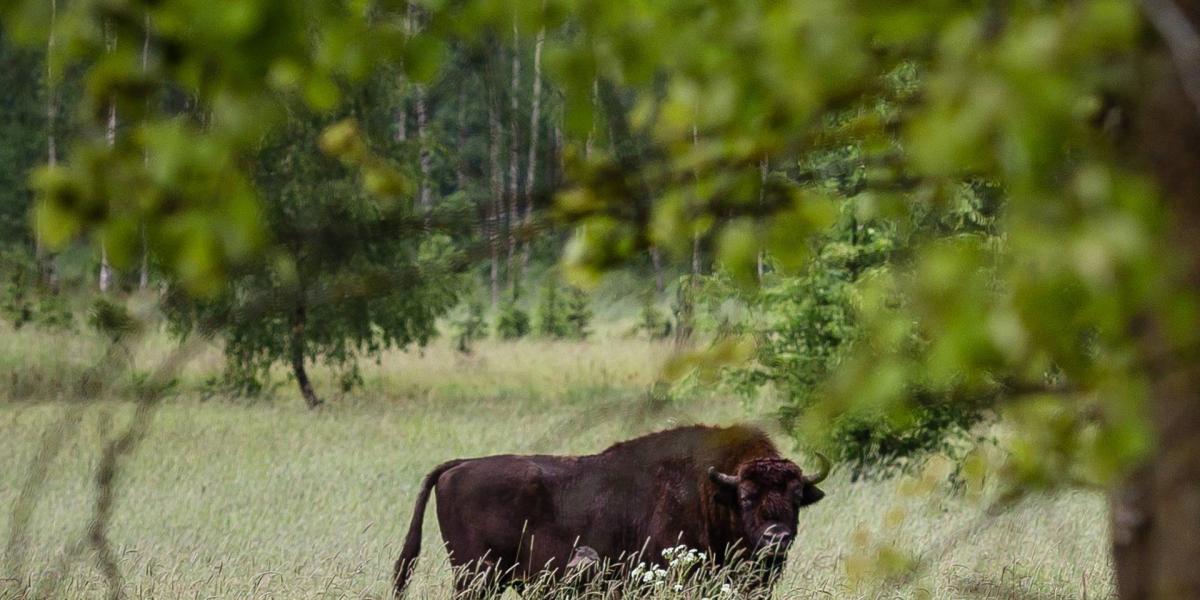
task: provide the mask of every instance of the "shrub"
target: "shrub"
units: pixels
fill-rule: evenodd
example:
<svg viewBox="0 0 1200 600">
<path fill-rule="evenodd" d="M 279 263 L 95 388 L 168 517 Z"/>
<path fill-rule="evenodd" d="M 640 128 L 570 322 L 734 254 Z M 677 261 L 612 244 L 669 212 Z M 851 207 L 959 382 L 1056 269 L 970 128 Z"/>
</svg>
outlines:
<svg viewBox="0 0 1200 600">
<path fill-rule="evenodd" d="M 664 339 L 670 336 L 672 332 L 672 324 L 668 317 L 655 305 L 653 295 L 647 294 L 644 299 L 640 313 L 637 331 L 644 333 L 651 339 Z"/>
<path fill-rule="evenodd" d="M 753 362 L 729 365 L 721 369 L 722 382 L 750 398 L 767 386 L 780 397 L 778 415 L 784 427 L 795 432 L 797 423 L 813 405 L 828 397 L 826 384 L 865 333 L 857 310 L 857 282 L 866 274 L 906 267 L 892 262 L 891 254 L 905 243 L 898 230 L 880 223 L 859 222 L 850 203 L 845 204 L 841 219 L 816 246 L 815 254 L 801 273 L 792 274 L 769 273 L 760 288 L 750 291 L 720 272 L 702 279 L 694 289 L 694 326 L 713 340 L 737 336 L 755 340 Z M 903 392 L 911 409 L 900 415 L 863 411 L 841 416 L 830 424 L 824 450 L 850 469 L 852 477 L 882 477 L 904 471 L 932 452 L 953 452 L 996 398 L 987 392 L 969 401 L 944 402 L 951 389 L 935 390 L 913 382 Z M 922 345 L 915 327 L 908 342 L 917 353 Z M 686 304 L 676 313 L 686 317 Z M 953 225 L 948 230 L 959 231 L 965 226 Z"/>
<path fill-rule="evenodd" d="M 585 339 L 590 335 L 589 327 L 593 314 L 590 308 L 590 302 L 585 292 L 577 288 L 571 287 L 567 295 L 566 310 L 566 327 L 567 337 L 580 340 Z"/>
<path fill-rule="evenodd" d="M 0 314 L 17 329 L 31 323 L 53 329 L 70 329 L 74 327 L 74 320 L 68 303 L 65 297 L 43 287 L 39 281 L 37 261 L 26 252 L 18 250 L 0 251 L 0 273 L 3 273 L 3 282 L 0 291 Z"/>
<path fill-rule="evenodd" d="M 484 316 L 484 303 L 476 299 L 471 299 L 466 304 L 462 311 L 452 316 L 451 324 L 457 348 L 460 352 L 469 353 L 474 342 L 485 337 L 488 333 L 487 323 Z"/>
<path fill-rule="evenodd" d="M 909 471 L 925 457 L 937 452 L 959 459 L 961 450 L 967 446 L 971 426 L 983 419 L 982 407 L 954 402 L 937 402 L 922 405 L 908 412 L 901 423 L 877 413 L 857 413 L 842 416 L 833 422 L 829 438 L 835 460 L 847 466 L 852 480 L 884 478 Z"/>
<path fill-rule="evenodd" d="M 541 300 L 538 309 L 538 318 L 537 333 L 542 336 L 558 339 L 586 339 L 590 333 L 589 328 L 592 316 L 589 299 L 584 291 L 569 286 L 565 292 L 559 289 L 559 284 L 550 276 L 544 285 Z"/>
<path fill-rule="evenodd" d="M 567 308 L 559 291 L 559 287 L 553 276 L 548 276 L 544 282 L 540 301 L 537 312 L 537 334 L 544 337 L 555 338 L 563 338 L 568 335 Z"/>
<path fill-rule="evenodd" d="M 498 314 L 495 330 L 499 338 L 507 340 L 523 338 L 530 333 L 530 320 L 528 314 L 517 306 L 515 302 L 509 301 L 502 306 Z"/>
<path fill-rule="evenodd" d="M 98 332 L 115 342 L 120 341 L 138 329 L 138 323 L 136 319 L 123 304 L 116 302 L 104 297 L 98 297 L 93 302 L 88 313 L 88 325 Z"/>
<path fill-rule="evenodd" d="M 70 304 L 64 296 L 57 294 L 43 294 L 38 300 L 34 314 L 34 322 L 39 326 L 51 329 L 70 330 L 74 329 L 75 322 Z"/>
</svg>

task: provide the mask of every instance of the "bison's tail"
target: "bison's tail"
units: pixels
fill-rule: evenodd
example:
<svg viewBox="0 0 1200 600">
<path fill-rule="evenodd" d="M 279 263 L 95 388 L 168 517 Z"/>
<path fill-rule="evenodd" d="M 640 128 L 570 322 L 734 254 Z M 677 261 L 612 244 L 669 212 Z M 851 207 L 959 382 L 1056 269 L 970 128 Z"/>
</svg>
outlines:
<svg viewBox="0 0 1200 600">
<path fill-rule="evenodd" d="M 431 490 L 442 473 L 466 461 L 462 460 L 454 460 L 439 465 L 428 474 L 423 481 L 416 501 L 408 532 L 400 555 L 395 565 L 394 576 L 395 598 L 401 598 L 415 567 L 420 552 L 422 540 L 422 529 L 425 510 Z"/>
</svg>

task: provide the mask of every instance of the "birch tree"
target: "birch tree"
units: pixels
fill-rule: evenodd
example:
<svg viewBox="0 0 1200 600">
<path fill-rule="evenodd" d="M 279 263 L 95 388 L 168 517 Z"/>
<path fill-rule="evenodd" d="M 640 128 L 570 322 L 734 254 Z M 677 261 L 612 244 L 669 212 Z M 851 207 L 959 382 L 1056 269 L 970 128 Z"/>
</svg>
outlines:
<svg viewBox="0 0 1200 600">
<path fill-rule="evenodd" d="M 503 143 L 503 135 L 500 116 L 499 100 L 493 75 L 489 73 L 484 76 L 487 92 L 489 136 L 489 159 L 490 197 L 488 201 L 488 223 L 487 240 L 489 248 L 489 279 L 491 303 L 494 308 L 498 304 L 500 293 L 500 248 L 502 232 L 502 221 L 504 213 L 504 198 L 505 194 L 504 175 L 501 160 L 501 147 Z"/>
<path fill-rule="evenodd" d="M 418 204 L 422 212 L 427 214 L 432 210 L 431 173 L 431 156 L 430 141 L 428 133 L 429 124 L 426 103 L 426 92 L 425 85 L 420 83 L 413 83 L 413 99 L 417 126 L 418 148 L 418 160 L 421 178 L 418 200 Z M 409 4 L 407 16 L 409 34 L 411 35 L 420 29 L 420 17 L 415 4 Z"/>
<path fill-rule="evenodd" d="M 56 49 L 55 40 L 55 30 L 57 23 L 57 0 L 50 0 L 50 14 L 46 50 L 46 128 L 47 166 L 54 167 L 58 162 L 58 155 L 56 129 L 59 103 L 56 76 L 53 70 Z M 57 275 L 53 260 L 46 256 L 46 252 L 42 242 L 41 228 L 35 222 L 35 259 L 38 270 L 38 277 L 46 282 L 53 290 L 57 285 Z"/>
<path fill-rule="evenodd" d="M 506 263 L 509 287 L 514 299 L 519 295 L 520 275 L 518 266 L 515 262 L 516 240 L 518 225 L 521 219 L 520 202 L 519 152 L 520 142 L 519 122 L 520 70 L 520 42 L 515 13 L 512 28 L 513 37 L 511 63 L 512 72 L 509 88 L 509 97 L 510 101 L 509 112 L 508 159 L 507 222 Z"/>
<path fill-rule="evenodd" d="M 537 163 L 540 135 L 541 102 L 542 86 L 541 59 L 545 36 L 544 28 L 539 30 L 535 41 L 532 82 L 530 123 L 529 128 L 530 137 L 526 171 L 524 213 L 522 220 L 522 226 L 525 232 L 522 244 L 521 269 L 523 273 L 527 268 L 531 252 L 530 246 L 532 237 L 529 231 L 533 221 L 534 201 L 534 193 L 536 182 Z"/>
<path fill-rule="evenodd" d="M 138 287 L 142 291 L 148 287 L 149 277 L 149 248 L 144 224 L 139 224 L 141 243 L 140 252 L 141 256 L 139 272 Z M 148 75 L 148 62 L 150 46 L 150 18 L 148 12 L 145 17 L 145 32 L 141 56 L 141 65 L 143 74 Z M 149 162 L 149 155 L 144 150 L 144 164 L 148 166 Z M 148 114 L 150 98 L 146 98 Z"/>
<path fill-rule="evenodd" d="M 468 186 L 466 146 L 472 132 L 468 130 L 467 114 L 468 90 L 467 81 L 463 81 L 459 86 L 457 97 L 455 127 L 457 153 L 455 163 L 455 176 L 456 186 L 459 191 L 466 191 Z"/>
<path fill-rule="evenodd" d="M 99 241 L 101 253 L 101 258 L 98 281 L 98 288 L 101 293 L 108 292 L 112 284 L 113 273 L 108 258 L 106 241 L 102 236 Z M 106 142 L 109 148 L 114 147 L 116 142 L 117 128 L 117 107 L 115 98 L 109 97 L 108 102 L 108 113 L 106 125 Z M 106 51 L 110 53 L 116 50 L 117 43 L 117 34 L 110 31 L 110 24 L 106 21 L 104 30 Z"/>
</svg>

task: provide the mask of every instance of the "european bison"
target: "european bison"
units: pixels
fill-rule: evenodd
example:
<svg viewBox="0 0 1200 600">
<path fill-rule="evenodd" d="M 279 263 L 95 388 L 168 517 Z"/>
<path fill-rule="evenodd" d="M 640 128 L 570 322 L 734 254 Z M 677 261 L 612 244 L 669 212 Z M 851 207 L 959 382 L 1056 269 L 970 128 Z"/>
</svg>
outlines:
<svg viewBox="0 0 1200 600">
<path fill-rule="evenodd" d="M 557 576 L 562 566 L 578 557 L 575 548 L 585 546 L 598 558 L 619 562 L 641 551 L 646 561 L 662 563 L 661 550 L 681 544 L 707 552 L 718 566 L 746 557 L 765 562 L 769 572 L 777 572 L 797 534 L 798 508 L 820 501 L 825 494 L 815 486 L 827 476 L 830 463 L 822 456 L 819 472 L 805 476 L 797 465 L 782 457 L 765 433 L 746 425 L 723 428 L 692 426 L 659 432 L 615 445 L 598 454 L 586 456 L 506 455 L 448 461 L 432 470 L 422 483 L 408 532 L 393 575 L 398 598 L 409 581 L 420 550 L 423 517 L 430 490 L 436 486 L 438 520 L 450 560 L 459 573 L 456 586 L 463 591 L 476 576 L 485 575 L 504 588 L 543 571 Z"/>
</svg>

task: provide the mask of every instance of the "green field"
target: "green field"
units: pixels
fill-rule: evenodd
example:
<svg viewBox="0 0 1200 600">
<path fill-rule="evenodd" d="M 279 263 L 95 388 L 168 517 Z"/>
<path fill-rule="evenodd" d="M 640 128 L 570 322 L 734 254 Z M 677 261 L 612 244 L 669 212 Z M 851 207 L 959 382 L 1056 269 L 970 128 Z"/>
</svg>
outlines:
<svg viewBox="0 0 1200 600">
<path fill-rule="evenodd" d="M 379 365 L 364 364 L 365 387 L 341 396 L 326 385 L 327 406 L 314 412 L 305 409 L 289 384 L 262 401 L 202 396 L 198 382 L 220 365 L 216 349 L 205 349 L 187 369 L 183 389 L 155 412 L 149 434 L 120 472 L 111 535 L 127 598 L 387 598 L 389 575 L 422 477 L 433 466 L 449 458 L 511 452 L 590 453 L 637 434 L 692 422 L 731 423 L 768 409 L 717 394 L 662 406 L 649 403 L 647 393 L 669 351 L 667 345 L 615 338 L 587 342 L 483 343 L 472 356 L 459 355 L 443 341 L 422 352 L 387 353 Z M 801 513 L 801 535 L 777 592 L 778 598 L 1100 598 L 1113 596 L 1104 498 L 1080 491 L 1027 499 L 1002 515 L 984 515 L 973 500 L 914 478 L 851 484 L 844 472 L 836 470 L 827 485 L 827 500 Z M 84 536 L 93 502 L 92 479 L 104 440 L 127 423 L 133 404 L 118 398 L 86 403 L 36 390 L 70 388 L 66 381 L 99 352 L 95 340 L 6 331 L 0 352 L 5 400 L 0 406 L 0 522 L 6 549 L 12 547 L 13 511 L 24 488 L 38 499 L 23 542 L 4 557 L 0 598 L 11 598 L 32 586 L 39 594 L 65 598 L 104 597 L 103 581 L 91 553 L 73 548 Z M 450 598 L 449 573 L 432 509 L 428 511 L 422 564 L 410 592 L 410 598 Z M 857 574 L 879 564 L 881 547 L 891 547 L 923 562 L 910 580 L 859 579 Z M 64 433 L 62 447 L 39 483 L 28 471 L 50 430 Z M 148 368 L 168 347 L 161 340 L 131 353 L 140 368 Z M 318 383 L 332 380 L 326 371 L 316 370 Z"/>
</svg>

